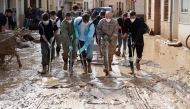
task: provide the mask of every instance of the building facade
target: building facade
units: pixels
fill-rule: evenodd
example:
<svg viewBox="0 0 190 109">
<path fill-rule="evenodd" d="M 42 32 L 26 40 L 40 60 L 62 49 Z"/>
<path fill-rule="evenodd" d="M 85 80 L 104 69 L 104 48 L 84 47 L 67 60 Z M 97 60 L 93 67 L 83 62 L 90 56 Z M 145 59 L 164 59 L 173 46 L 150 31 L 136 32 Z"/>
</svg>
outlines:
<svg viewBox="0 0 190 109">
<path fill-rule="evenodd" d="M 190 30 L 189 32 L 190 24 L 190 0 L 146 0 L 146 19 L 147 23 L 152 30 L 157 34 L 159 34 L 164 37 L 172 41 L 172 40 L 177 39 L 177 40 L 182 42 L 183 45 L 185 45 L 185 42 L 188 35 L 190 35 Z"/>
<path fill-rule="evenodd" d="M 138 15 L 144 15 L 144 0 L 83 0 L 83 4 L 84 10 L 91 10 L 92 8 L 103 7 L 112 7 L 114 15 L 117 16 L 119 15 L 119 11 L 122 11 L 124 13 L 128 11 L 130 9 L 134 10 L 136 11 Z"/>
</svg>

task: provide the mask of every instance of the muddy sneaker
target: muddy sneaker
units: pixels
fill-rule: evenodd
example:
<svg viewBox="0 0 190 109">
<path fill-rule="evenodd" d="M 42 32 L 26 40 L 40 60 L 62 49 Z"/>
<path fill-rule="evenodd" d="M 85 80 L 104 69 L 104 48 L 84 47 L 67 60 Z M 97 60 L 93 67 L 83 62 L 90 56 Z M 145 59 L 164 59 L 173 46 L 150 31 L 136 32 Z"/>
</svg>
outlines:
<svg viewBox="0 0 190 109">
<path fill-rule="evenodd" d="M 84 72 L 85 73 L 81 73 L 84 75 L 87 74 L 87 67 L 85 67 Z"/>
<path fill-rule="evenodd" d="M 106 67 L 103 71 L 106 75 L 104 76 L 108 76 L 109 74 L 108 68 L 107 70 Z"/>
</svg>

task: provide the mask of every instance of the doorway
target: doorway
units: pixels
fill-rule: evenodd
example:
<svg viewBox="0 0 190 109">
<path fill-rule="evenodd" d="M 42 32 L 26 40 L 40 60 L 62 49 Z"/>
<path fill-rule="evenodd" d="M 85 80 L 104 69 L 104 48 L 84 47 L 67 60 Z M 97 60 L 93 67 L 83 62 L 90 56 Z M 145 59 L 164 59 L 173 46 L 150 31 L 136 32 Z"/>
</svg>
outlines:
<svg viewBox="0 0 190 109">
<path fill-rule="evenodd" d="M 155 12 L 154 16 L 155 14 L 154 19 L 154 33 L 156 34 L 160 34 L 161 30 L 160 25 L 161 27 L 161 19 L 160 21 L 161 17 L 161 0 L 155 0 L 155 7 L 154 12 Z"/>
</svg>

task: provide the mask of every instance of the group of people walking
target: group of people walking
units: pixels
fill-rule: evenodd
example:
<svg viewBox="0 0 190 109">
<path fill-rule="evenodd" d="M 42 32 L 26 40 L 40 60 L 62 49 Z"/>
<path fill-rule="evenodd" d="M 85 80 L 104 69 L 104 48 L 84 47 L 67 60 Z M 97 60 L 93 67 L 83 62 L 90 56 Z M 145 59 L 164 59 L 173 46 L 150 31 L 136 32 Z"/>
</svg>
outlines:
<svg viewBox="0 0 190 109">
<path fill-rule="evenodd" d="M 62 57 L 64 62 L 63 69 L 68 71 L 68 62 L 70 66 L 69 69 L 72 73 L 73 72 L 72 68 L 74 64 L 75 60 L 77 56 L 77 51 L 80 55 L 81 61 L 84 69 L 84 73 L 92 73 L 91 63 L 93 56 L 94 40 L 96 40 L 96 43 L 101 47 L 100 52 L 103 57 L 104 61 L 104 71 L 107 75 L 112 70 L 112 66 L 113 58 L 114 54 L 121 57 L 121 48 L 123 44 L 123 52 L 127 53 L 126 52 L 126 48 L 127 49 L 126 45 L 128 45 L 128 48 L 130 67 L 133 74 L 135 69 L 134 60 L 137 70 L 140 70 L 140 61 L 142 57 L 143 50 L 144 44 L 143 35 L 143 31 L 144 21 L 140 18 L 137 17 L 136 12 L 132 11 L 128 13 L 123 14 L 122 17 L 115 20 L 113 17 L 113 13 L 105 10 L 102 10 L 92 21 L 88 12 L 82 13 L 78 11 L 79 9 L 78 5 L 74 4 L 71 12 L 63 12 L 64 7 L 62 7 L 58 14 L 54 11 L 47 13 L 40 12 L 38 17 L 40 21 L 38 26 L 39 30 L 41 46 L 42 60 L 42 71 L 39 73 L 45 74 L 47 71 L 47 67 L 52 67 L 48 64 L 55 58 L 55 54 L 60 57 L 61 45 L 62 47 Z M 11 10 L 6 10 L 4 14 L 5 17 L 13 13 Z M 1 24 L 1 31 L 4 31 L 3 17 L 0 18 Z M 31 8 L 30 7 L 26 17 L 30 21 L 30 12 Z M 136 48 L 136 55 L 137 53 L 136 62 L 134 59 L 134 51 Z M 1 56 L 1 62 L 5 58 Z M 56 50 L 54 47 L 56 42 Z"/>
<path fill-rule="evenodd" d="M 54 59 L 54 46 L 56 41 L 58 47 L 56 48 L 57 56 L 59 56 L 60 49 L 62 44 L 62 51 L 63 49 L 62 57 L 64 62 L 63 69 L 68 71 L 68 62 L 69 64 L 69 71 L 73 72 L 72 68 L 78 52 L 79 52 L 84 71 L 83 73 L 92 73 L 91 63 L 93 57 L 94 39 L 96 39 L 97 44 L 101 45 L 101 51 L 104 58 L 104 66 L 105 66 L 103 71 L 107 74 L 112 70 L 112 66 L 113 58 L 114 54 L 120 56 L 120 50 L 123 41 L 123 51 L 126 52 L 126 43 L 128 44 L 130 68 L 133 74 L 134 72 L 134 58 L 133 54 L 135 49 L 137 54 L 136 63 L 136 67 L 139 71 L 140 65 L 139 63 L 142 57 L 143 48 L 144 44 L 143 37 L 143 21 L 141 18 L 137 18 L 136 14 L 137 13 L 133 11 L 125 14 L 120 18 L 116 20 L 113 17 L 112 12 L 102 10 L 98 16 L 92 21 L 91 21 L 89 13 L 84 13 L 81 17 L 78 11 L 78 6 L 73 4 L 73 11 L 64 13 L 64 18 L 58 18 L 55 13 L 55 11 L 50 11 L 50 18 L 48 13 L 44 13 L 42 16 L 42 20 L 39 24 L 39 32 L 41 36 L 42 61 L 43 68 L 41 73 L 46 73 L 48 64 L 51 60 L 49 59 L 50 53 L 50 47 L 52 50 L 52 54 L 53 54 L 51 59 Z M 130 40 L 130 39 L 132 39 L 132 44 Z M 70 53 L 73 56 L 69 56 Z M 118 49 L 116 52 L 116 47 Z M 77 50 L 78 47 L 78 51 Z"/>
</svg>

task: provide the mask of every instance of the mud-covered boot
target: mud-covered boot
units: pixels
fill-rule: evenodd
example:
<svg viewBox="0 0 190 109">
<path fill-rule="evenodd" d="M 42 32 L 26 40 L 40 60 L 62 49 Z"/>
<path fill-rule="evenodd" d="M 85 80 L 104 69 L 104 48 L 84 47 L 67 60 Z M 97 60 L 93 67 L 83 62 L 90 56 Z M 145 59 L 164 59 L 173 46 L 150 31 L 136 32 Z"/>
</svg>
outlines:
<svg viewBox="0 0 190 109">
<path fill-rule="evenodd" d="M 109 75 L 109 71 L 108 68 L 107 63 L 104 63 L 105 68 L 103 70 L 104 74 L 105 72 L 107 77 Z"/>
<path fill-rule="evenodd" d="M 122 55 L 121 54 L 120 51 L 120 48 L 118 48 L 118 50 L 115 54 L 118 56 Z"/>
<path fill-rule="evenodd" d="M 140 60 L 136 59 L 136 64 L 135 62 L 137 70 L 140 70 Z"/>
<path fill-rule="evenodd" d="M 63 68 L 64 70 L 68 70 L 67 64 L 68 66 L 68 60 L 64 60 L 64 64 Z"/>
<path fill-rule="evenodd" d="M 46 74 L 47 72 L 47 65 L 42 65 L 42 71 L 37 73 L 43 74 Z"/>
<path fill-rule="evenodd" d="M 112 66 L 111 68 L 112 63 L 109 63 L 109 71 L 112 71 Z"/>
<path fill-rule="evenodd" d="M 60 49 L 60 47 L 56 47 L 56 53 L 57 55 L 55 56 L 59 57 Z"/>
<path fill-rule="evenodd" d="M 88 62 L 88 73 L 92 73 L 91 64 L 91 62 Z"/>
</svg>

